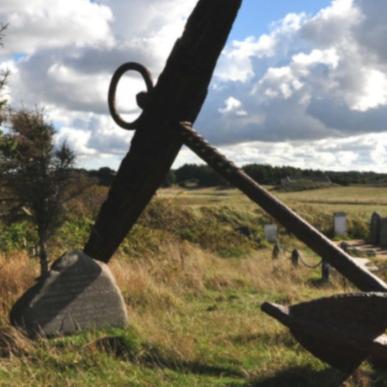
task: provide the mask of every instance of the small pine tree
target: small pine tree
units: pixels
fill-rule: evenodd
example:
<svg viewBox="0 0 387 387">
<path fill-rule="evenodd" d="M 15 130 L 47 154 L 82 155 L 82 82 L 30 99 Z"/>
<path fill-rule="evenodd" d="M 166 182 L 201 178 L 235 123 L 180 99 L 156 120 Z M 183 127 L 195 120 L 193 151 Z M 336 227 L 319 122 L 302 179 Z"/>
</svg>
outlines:
<svg viewBox="0 0 387 387">
<path fill-rule="evenodd" d="M 43 112 L 22 110 L 17 112 L 10 113 L 8 130 L 0 136 L 0 176 L 7 191 L 8 200 L 7 213 L 12 222 L 26 215 L 36 227 L 38 238 L 37 246 L 40 263 L 41 275 L 45 277 L 48 272 L 48 264 L 47 241 L 64 220 L 64 203 L 73 196 L 79 185 L 75 189 L 71 181 L 74 177 L 72 173 L 75 156 L 73 152 L 65 142 L 59 147 L 54 147 L 54 129 L 52 124 L 46 121 Z"/>
</svg>

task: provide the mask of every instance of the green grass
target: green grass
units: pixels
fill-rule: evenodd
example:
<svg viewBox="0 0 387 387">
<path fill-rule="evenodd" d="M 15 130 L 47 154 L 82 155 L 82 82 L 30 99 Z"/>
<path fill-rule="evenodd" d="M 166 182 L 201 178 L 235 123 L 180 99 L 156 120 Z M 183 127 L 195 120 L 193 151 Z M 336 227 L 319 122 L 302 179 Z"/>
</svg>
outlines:
<svg viewBox="0 0 387 387">
<path fill-rule="evenodd" d="M 373 212 L 378 212 L 383 215 L 387 215 L 387 190 L 383 187 L 357 185 L 347 187 L 335 186 L 328 188 L 297 192 L 280 192 L 272 190 L 272 187 L 264 187 L 278 198 L 323 232 L 332 237 L 333 217 L 334 212 L 347 212 L 350 238 L 358 239 L 365 238 L 368 231 L 368 223 Z M 188 190 L 176 189 L 161 190 L 158 196 L 194 209 L 204 206 L 217 208 L 225 206 L 240 213 L 255 214 L 264 222 L 268 222 L 270 218 L 255 204 L 236 189 L 214 189 L 214 188 Z"/>
<path fill-rule="evenodd" d="M 128 329 L 81 333 L 70 337 L 31 342 L 10 331 L 6 313 L 18 295 L 31 284 L 36 274 L 28 257 L 21 252 L 0 257 L 1 304 L 0 353 L 0 385 L 31 386 L 254 386 L 339 386 L 344 376 L 316 359 L 299 345 L 285 328 L 260 311 L 261 302 L 268 301 L 288 304 L 353 290 L 336 272 L 329 284 L 320 284 L 320 269 L 292 268 L 289 259 L 291 250 L 296 247 L 302 250 L 309 262 L 319 259 L 291 236 L 281 233 L 281 241 L 284 251 L 278 261 L 271 260 L 271 246 L 262 242 L 262 226 L 269 218 L 235 190 L 206 189 L 185 191 L 178 189 L 160 190 L 158 196 L 110 264 L 128 307 L 130 325 Z M 360 218 L 363 226 L 373 211 L 387 212 L 387 197 L 382 188 L 366 187 L 336 187 L 328 189 L 277 194 L 291 207 L 297 209 L 322 229 L 327 228 L 333 212 L 346 210 L 350 221 Z M 82 246 L 91 222 L 87 220 L 66 225 L 57 243 L 63 248 L 67 243 L 73 247 Z M 382 386 L 387 379 L 365 363 L 354 377 L 346 382 L 346 386 Z M 242 225 L 250 230 L 250 236 L 242 236 L 238 230 Z"/>
<path fill-rule="evenodd" d="M 350 214 L 362 212 L 371 213 L 374 211 L 387 212 L 387 190 L 383 187 L 360 185 L 346 187 L 338 186 L 327 188 L 296 192 L 283 192 L 273 191 L 271 187 L 264 187 L 287 204 L 296 208 L 303 205 L 309 205 L 316 208 L 322 208 L 332 212 L 339 211 L 346 211 Z M 213 188 L 186 190 L 177 188 L 173 189 L 167 189 L 159 191 L 159 197 L 172 199 L 176 202 L 180 202 L 192 207 L 206 205 L 223 205 L 232 206 L 240 208 L 250 209 L 255 206 L 252 202 L 236 189 L 219 189 Z"/>
</svg>

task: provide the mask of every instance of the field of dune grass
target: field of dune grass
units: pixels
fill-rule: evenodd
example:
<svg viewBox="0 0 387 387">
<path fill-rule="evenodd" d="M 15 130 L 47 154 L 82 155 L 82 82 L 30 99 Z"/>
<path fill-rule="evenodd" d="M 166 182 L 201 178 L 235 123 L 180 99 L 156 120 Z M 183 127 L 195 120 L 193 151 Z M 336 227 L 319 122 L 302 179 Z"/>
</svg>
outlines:
<svg viewBox="0 0 387 387">
<path fill-rule="evenodd" d="M 127 305 L 130 324 L 128 329 L 85 332 L 65 338 L 31 341 L 9 325 L 8 312 L 16 298 L 36 280 L 38 273 L 36 261 L 22 248 L 0 253 L 0 385 L 32 386 L 250 386 L 383 386 L 387 381 L 386 376 L 366 363 L 351 377 L 344 382 L 344 375 L 319 361 L 302 348 L 282 326 L 260 311 L 261 302 L 268 301 L 288 304 L 355 290 L 337 273 L 333 272 L 329 283 L 322 283 L 320 269 L 292 268 L 289 257 L 292 249 L 299 248 L 310 263 L 318 262 L 318 258 L 290 235 L 281 232 L 280 240 L 283 250 L 278 260 L 272 260 L 272 246 L 262 239 L 262 224 L 271 220 L 234 190 L 212 189 L 187 191 L 176 188 L 161 191 L 109 265 L 114 273 Z M 387 196 L 381 188 L 367 187 L 336 187 L 328 190 L 278 194 L 284 201 L 329 233 L 332 212 L 344 210 L 348 213 L 351 227 L 364 228 L 372 211 L 382 212 L 387 204 Z M 87 218 L 84 222 L 72 220 L 64 227 L 51 247 L 53 258 L 66 249 L 81 248 L 89 229 L 92 217 L 84 208 L 76 210 Z M 238 232 L 242 226 L 252 230 L 248 237 Z M 385 278 L 386 265 L 380 261 L 380 275 Z"/>
</svg>

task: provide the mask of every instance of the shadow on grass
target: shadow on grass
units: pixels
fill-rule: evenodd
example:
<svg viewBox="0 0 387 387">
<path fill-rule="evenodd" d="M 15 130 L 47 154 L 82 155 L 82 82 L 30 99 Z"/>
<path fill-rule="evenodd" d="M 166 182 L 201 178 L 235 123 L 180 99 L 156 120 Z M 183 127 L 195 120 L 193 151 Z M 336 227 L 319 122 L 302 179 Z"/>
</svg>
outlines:
<svg viewBox="0 0 387 387">
<path fill-rule="evenodd" d="M 250 387 L 338 387 L 378 387 L 387 386 L 387 373 L 375 370 L 358 370 L 349 378 L 339 371 L 332 368 L 316 371 L 307 366 L 291 367 L 269 376 L 263 377 L 250 377 L 247 372 L 231 366 L 218 366 L 196 361 L 191 361 L 179 358 L 176 354 L 170 353 L 155 345 L 143 341 L 136 335 L 132 333 L 122 336 L 109 336 L 101 338 L 87 346 L 135 364 L 150 368 L 168 369 L 177 372 L 219 377 L 226 377 L 240 379 L 226 386 L 230 387 L 239 386 Z"/>
<path fill-rule="evenodd" d="M 190 361 L 179 359 L 170 354 L 165 353 L 157 347 L 148 343 L 143 343 L 139 346 L 128 345 L 127 339 L 120 337 L 105 337 L 94 343 L 96 348 L 104 351 L 125 360 L 151 368 L 165 368 L 176 371 L 203 375 L 223 377 L 236 377 L 245 378 L 246 374 L 239 370 L 234 368 L 210 365 L 196 361 Z"/>
<path fill-rule="evenodd" d="M 242 334 L 229 336 L 229 338 L 234 344 L 241 345 L 245 345 L 254 342 L 258 344 L 275 345 L 284 345 L 289 347 L 294 346 L 295 340 L 291 334 L 290 335 L 288 331 L 284 331 L 279 333 L 274 333 L 262 332 Z"/>
<path fill-rule="evenodd" d="M 252 381 L 245 386 L 248 387 L 301 387 L 337 387 L 341 386 L 346 387 L 380 387 L 387 386 L 387 373 L 375 371 L 358 369 L 350 376 L 346 376 L 341 372 L 332 368 L 328 368 L 320 371 L 315 371 L 307 367 L 292 367 L 272 376 L 263 379 L 261 378 Z"/>
<path fill-rule="evenodd" d="M 282 386 L 291 387 L 331 387 L 342 386 L 345 379 L 346 379 L 341 372 L 330 368 L 319 371 L 314 371 L 307 367 L 292 367 L 267 378 L 261 379 L 261 378 L 254 380 L 245 386 L 252 387 L 284 387 Z"/>
<path fill-rule="evenodd" d="M 332 285 L 330 282 L 324 279 L 320 278 L 314 278 L 307 280 L 308 285 L 309 285 L 316 288 L 329 289 Z"/>
</svg>

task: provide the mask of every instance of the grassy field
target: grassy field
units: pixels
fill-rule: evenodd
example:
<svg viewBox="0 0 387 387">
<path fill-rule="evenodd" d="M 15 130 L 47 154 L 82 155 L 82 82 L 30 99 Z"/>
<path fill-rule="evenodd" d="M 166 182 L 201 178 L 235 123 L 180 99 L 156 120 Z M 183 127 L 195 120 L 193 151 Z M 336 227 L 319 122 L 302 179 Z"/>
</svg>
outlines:
<svg viewBox="0 0 387 387">
<path fill-rule="evenodd" d="M 387 191 L 385 187 L 379 187 L 358 185 L 358 186 L 341 187 L 341 186 L 306 191 L 292 192 L 278 192 L 269 187 L 265 187 L 274 195 L 293 208 L 299 209 L 306 205 L 316 209 L 321 209 L 325 212 L 333 213 L 339 211 L 344 211 L 351 215 L 366 214 L 371 216 L 372 212 L 377 211 L 387 213 Z M 207 205 L 222 205 L 242 207 L 250 210 L 257 206 L 236 189 L 215 189 L 211 188 L 205 189 L 197 189 L 189 190 L 176 188 L 174 189 L 167 189 L 159 191 L 159 196 L 183 203 L 192 207 Z"/>
<path fill-rule="evenodd" d="M 130 322 L 130 329 L 82 333 L 68 338 L 30 341 L 8 325 L 7 314 L 13 302 L 37 277 L 37 264 L 23 251 L 10 251 L 0 256 L 0 319 L 0 385 L 35 386 L 244 386 L 342 386 L 343 375 L 316 359 L 302 348 L 283 327 L 260 311 L 263 300 L 288 304 L 353 290 L 336 272 L 329 283 L 321 283 L 319 269 L 292 268 L 289 258 L 291 249 L 298 247 L 312 264 L 319 259 L 288 234 L 281 232 L 282 254 L 278 260 L 271 260 L 271 246 L 262 240 L 262 225 L 270 219 L 235 190 L 211 189 L 195 190 L 167 189 L 159 192 L 156 198 L 110 264 L 126 301 Z M 387 194 L 383 188 L 365 187 L 336 188 L 279 194 L 282 200 L 303 214 L 317 226 L 328 232 L 334 211 L 347 211 L 353 234 L 363 234 L 372 211 L 387 214 Z M 87 234 L 88 226 L 73 221 L 62 229 L 61 240 L 55 241 L 54 256 L 67 248 L 80 248 Z M 365 362 L 356 374 L 345 382 L 345 386 L 387 386 L 386 377 Z M 241 226 L 251 229 L 249 236 L 240 235 Z M 381 262 L 381 275 L 386 272 Z"/>
<path fill-rule="evenodd" d="M 305 218 L 319 229 L 327 234 L 332 234 L 333 216 L 334 212 L 347 212 L 350 230 L 350 237 L 357 238 L 365 237 L 368 230 L 368 223 L 373 212 L 378 212 L 382 215 L 387 215 L 387 190 L 383 187 L 356 185 L 358 186 L 341 187 L 341 186 L 297 192 L 278 192 L 269 187 L 265 188 Z M 213 188 L 194 190 L 170 189 L 159 192 L 159 197 L 194 208 L 199 208 L 205 205 L 219 207 L 225 206 L 249 213 L 258 213 L 266 221 L 270 220 L 256 205 L 236 189 L 214 189 Z"/>
</svg>

